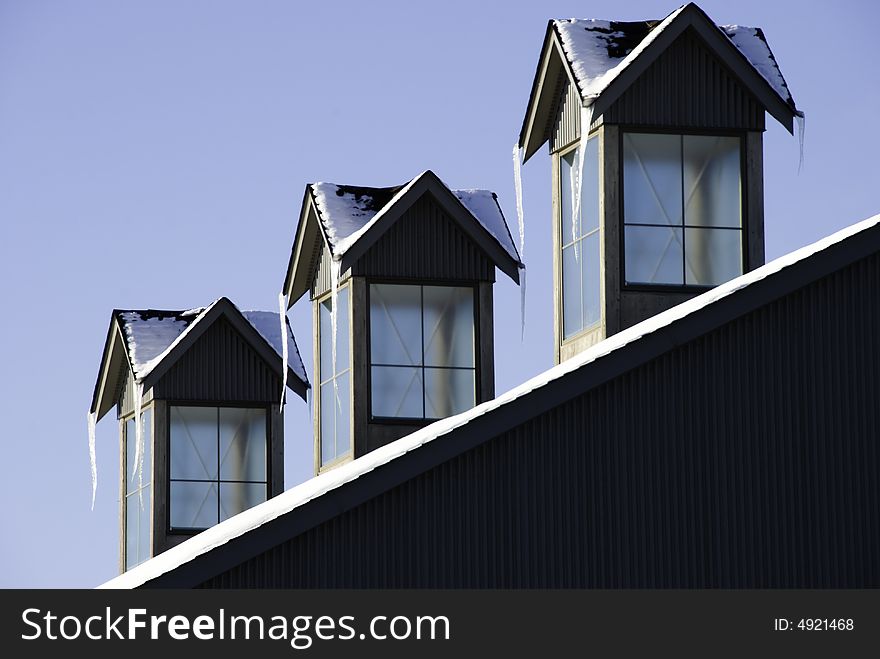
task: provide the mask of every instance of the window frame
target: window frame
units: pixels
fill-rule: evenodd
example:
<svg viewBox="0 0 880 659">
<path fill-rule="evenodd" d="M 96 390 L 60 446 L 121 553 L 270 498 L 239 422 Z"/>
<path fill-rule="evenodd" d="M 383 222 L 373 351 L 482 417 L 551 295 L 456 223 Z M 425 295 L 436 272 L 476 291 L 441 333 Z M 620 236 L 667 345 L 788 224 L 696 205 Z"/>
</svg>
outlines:
<svg viewBox="0 0 880 659">
<path fill-rule="evenodd" d="M 348 327 L 344 329 L 348 342 L 349 362 L 343 372 L 348 371 L 349 377 L 349 387 L 348 400 L 344 402 L 349 406 L 349 448 L 345 453 L 337 455 L 327 463 L 323 462 L 323 429 L 321 402 L 321 386 L 331 380 L 325 379 L 321 369 L 321 305 L 332 299 L 332 290 L 315 299 L 315 353 L 316 390 L 314 394 L 315 415 L 318 431 L 315 438 L 316 448 L 315 454 L 316 472 L 321 473 L 326 470 L 331 469 L 353 458 L 354 454 L 354 430 L 353 407 L 354 385 L 354 366 L 353 343 L 351 329 L 353 321 L 354 289 L 351 277 L 343 282 L 338 282 L 337 295 L 346 290 L 348 297 Z M 342 329 L 337 323 L 337 354 L 338 350 L 339 333 Z M 342 373 L 334 373 L 332 379 L 336 378 Z"/>
<path fill-rule="evenodd" d="M 366 362 L 367 417 L 369 423 L 376 423 L 386 425 L 403 425 L 408 426 L 429 424 L 446 417 L 396 417 L 374 416 L 372 404 L 373 397 L 372 386 L 372 324 L 370 320 L 371 298 L 370 289 L 372 285 L 389 285 L 468 288 L 472 290 L 474 334 L 474 407 L 482 402 L 481 379 L 482 370 L 481 357 L 480 313 L 479 300 L 479 282 L 471 280 L 460 281 L 448 279 L 429 280 L 414 279 L 366 278 L 366 306 L 364 312 L 367 320 L 366 345 L 367 349 Z M 422 398 L 423 410 L 425 406 L 424 374 L 423 377 Z M 446 367 L 461 370 L 472 370 L 466 367 Z M 424 306 L 422 301 L 422 326 L 424 323 Z M 424 373 L 425 367 L 423 362 L 419 367 Z M 424 335 L 420 340 L 424 343 Z"/>
<path fill-rule="evenodd" d="M 628 292 L 675 293 L 698 294 L 717 287 L 717 285 L 673 284 L 628 283 L 626 277 L 626 245 L 625 236 L 626 230 L 625 213 L 624 138 L 627 133 L 640 133 L 666 135 L 721 137 L 735 137 L 739 139 L 740 180 L 741 197 L 740 202 L 741 264 L 741 274 L 748 272 L 749 254 L 748 223 L 748 198 L 749 180 L 747 174 L 747 157 L 746 144 L 748 131 L 739 129 L 717 129 L 707 130 L 688 128 L 673 128 L 629 124 L 618 126 L 618 176 L 619 278 L 621 291 Z M 686 227 L 683 217 L 682 230 Z M 737 230 L 730 228 L 722 230 Z"/>
<path fill-rule="evenodd" d="M 135 420 L 135 415 L 133 411 L 120 419 L 121 427 L 121 434 L 123 438 L 121 470 L 122 486 L 122 501 L 121 510 L 123 535 L 122 550 L 122 558 L 123 570 L 127 571 L 145 562 L 153 557 L 153 544 L 154 538 L 153 529 L 155 493 L 155 447 L 152 440 L 155 433 L 155 406 L 151 403 L 142 406 L 141 415 L 150 414 L 149 433 L 144 428 L 144 439 L 145 449 L 149 446 L 150 462 L 149 466 L 144 465 L 144 470 L 148 477 L 137 490 L 129 492 L 129 477 L 127 471 L 128 454 L 129 446 L 128 423 Z M 145 558 L 129 566 L 128 561 L 128 500 L 129 496 L 134 496 L 149 487 L 149 501 L 147 505 L 149 509 L 148 541 L 149 555 Z"/>
<path fill-rule="evenodd" d="M 166 502 L 165 523 L 165 533 L 169 536 L 177 535 L 190 536 L 203 532 L 215 524 L 205 528 L 185 527 L 172 527 L 171 470 L 171 415 L 172 407 L 192 407 L 244 409 L 260 409 L 265 411 L 266 419 L 266 500 L 272 497 L 272 437 L 273 439 L 271 405 L 248 401 L 208 401 L 168 400 L 166 405 L 165 434 L 165 476 L 164 481 Z M 216 482 L 218 486 L 218 506 L 219 504 L 219 485 L 224 482 L 243 482 L 237 481 L 221 480 L 219 469 L 217 481 L 189 481 L 193 482 Z M 175 479 L 179 482 L 187 482 L 189 479 Z"/>
<path fill-rule="evenodd" d="M 603 147 L 604 133 L 597 128 L 588 133 L 588 141 L 596 138 L 598 151 L 597 155 L 599 172 L 598 193 L 598 225 L 596 229 L 579 237 L 577 241 L 565 241 L 566 224 L 563 217 L 563 187 L 562 160 L 580 147 L 580 138 L 555 151 L 557 178 L 556 184 L 557 210 L 555 219 L 558 235 L 558 241 L 555 247 L 557 251 L 558 259 L 556 266 L 558 286 L 558 301 L 557 320 L 559 341 L 560 345 L 567 345 L 604 326 L 605 316 L 605 260 L 604 256 L 605 232 L 605 219 L 602 210 L 602 204 L 604 196 L 604 178 Z M 599 246 L 599 280 L 598 284 L 600 313 L 598 319 L 590 325 L 583 327 L 570 336 L 565 337 L 565 300 L 564 277 L 564 249 L 577 242 L 582 243 L 589 235 L 598 234 Z M 581 306 L 583 314 L 583 295 L 581 295 Z"/>
</svg>

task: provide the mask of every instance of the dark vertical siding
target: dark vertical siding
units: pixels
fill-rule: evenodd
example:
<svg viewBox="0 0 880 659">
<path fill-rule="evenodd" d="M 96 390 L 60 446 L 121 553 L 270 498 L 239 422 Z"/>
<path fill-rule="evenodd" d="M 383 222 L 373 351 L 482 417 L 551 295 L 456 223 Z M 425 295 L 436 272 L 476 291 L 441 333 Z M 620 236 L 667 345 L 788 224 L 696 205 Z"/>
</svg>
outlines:
<svg viewBox="0 0 880 659">
<path fill-rule="evenodd" d="M 273 402 L 278 401 L 282 384 L 278 376 L 226 319 L 220 317 L 169 370 L 153 388 L 155 397 L 180 401 Z"/>
<path fill-rule="evenodd" d="M 487 256 L 432 199 L 429 195 L 425 195 L 414 204 L 358 261 L 352 268 L 352 274 L 360 276 L 443 280 L 484 281 L 495 281 L 494 264 Z"/>
<path fill-rule="evenodd" d="M 716 58 L 692 30 L 686 30 L 622 95 L 603 115 L 605 123 L 652 126 L 668 128 L 764 130 L 764 109 L 721 61 Z"/>
<path fill-rule="evenodd" d="M 580 138 L 580 97 L 565 75 L 563 74 L 558 94 L 559 101 L 550 132 L 549 146 L 551 153 L 562 149 L 572 144 Z M 598 127 L 602 122 L 602 117 L 595 117 L 591 124 L 591 131 Z"/>
<path fill-rule="evenodd" d="M 120 367 L 122 374 L 119 380 L 120 384 L 120 388 L 117 397 L 117 414 L 118 418 L 123 418 L 134 414 L 135 410 L 135 386 L 134 379 L 127 364 L 122 364 Z M 153 389 L 144 393 L 142 405 L 148 404 L 153 398 Z"/>
<path fill-rule="evenodd" d="M 204 583 L 209 587 L 372 587 L 835 588 L 880 586 L 880 345 L 879 257 L 874 255 L 745 315 L 697 339 L 670 348 L 668 352 L 295 537 Z"/>
<path fill-rule="evenodd" d="M 318 255 L 315 260 L 317 264 L 314 277 L 311 288 L 311 299 L 313 300 L 326 294 L 331 292 L 332 288 L 332 281 L 330 253 L 322 241 L 318 248 Z M 350 270 L 340 274 L 340 284 L 348 279 L 351 273 Z"/>
</svg>

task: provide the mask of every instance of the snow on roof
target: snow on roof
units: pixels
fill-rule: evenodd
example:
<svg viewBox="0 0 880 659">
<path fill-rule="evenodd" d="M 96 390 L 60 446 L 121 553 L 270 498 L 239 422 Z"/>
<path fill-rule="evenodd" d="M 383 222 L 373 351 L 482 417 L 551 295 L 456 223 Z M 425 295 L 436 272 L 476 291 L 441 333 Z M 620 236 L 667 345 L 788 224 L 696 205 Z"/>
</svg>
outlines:
<svg viewBox="0 0 880 659">
<path fill-rule="evenodd" d="M 380 217 L 411 189 L 414 184 L 423 176 L 424 172 L 407 183 L 399 186 L 379 188 L 336 184 L 323 182 L 310 184 L 318 211 L 319 219 L 333 255 L 339 258 L 352 247 Z M 450 190 L 473 216 L 518 264 L 520 259 L 495 193 L 487 190 Z"/>
<path fill-rule="evenodd" d="M 757 269 L 745 274 L 620 332 L 497 397 L 460 414 L 440 420 L 352 461 L 315 477 L 281 494 L 220 523 L 113 579 L 103 584 L 98 588 L 135 588 L 195 559 L 199 556 L 275 519 L 405 454 L 441 437 L 491 411 L 514 402 L 526 395 L 642 338 L 834 245 L 880 224 L 880 213 L 805 247 L 778 258 Z"/>
<path fill-rule="evenodd" d="M 508 226 L 499 205 L 496 194 L 492 191 L 479 189 L 452 190 L 452 192 L 481 224 L 517 263 L 521 261 Z"/>
<path fill-rule="evenodd" d="M 553 25 L 560 37 L 564 51 L 585 102 L 592 102 L 663 32 L 688 5 L 684 5 L 660 21 L 625 22 L 590 19 L 570 19 L 554 20 Z M 723 25 L 718 27 L 789 106 L 794 107 L 794 102 L 776 61 L 760 29 L 733 25 Z"/>
<path fill-rule="evenodd" d="M 182 311 L 162 310 L 128 310 L 118 312 L 118 319 L 123 332 L 130 363 L 136 380 L 142 380 L 153 371 L 190 330 L 196 325 L 217 302 L 210 305 Z M 241 313 L 276 352 L 280 357 L 283 353 L 278 312 L 246 311 Z M 305 369 L 292 332 L 288 323 L 288 337 L 294 353 L 289 357 L 289 367 L 304 382 L 308 382 Z"/>
<path fill-rule="evenodd" d="M 258 311 L 243 311 L 242 314 L 275 351 L 278 355 L 283 357 L 283 345 L 278 312 Z M 288 321 L 286 322 L 288 335 L 288 346 L 293 349 L 288 358 L 290 368 L 301 381 L 308 382 L 308 380 L 303 362 Z"/>
<path fill-rule="evenodd" d="M 787 104 L 794 107 L 794 101 L 777 63 L 770 49 L 762 30 L 759 28 L 734 25 L 720 25 L 719 27 L 731 40 L 738 49 Z"/>
</svg>

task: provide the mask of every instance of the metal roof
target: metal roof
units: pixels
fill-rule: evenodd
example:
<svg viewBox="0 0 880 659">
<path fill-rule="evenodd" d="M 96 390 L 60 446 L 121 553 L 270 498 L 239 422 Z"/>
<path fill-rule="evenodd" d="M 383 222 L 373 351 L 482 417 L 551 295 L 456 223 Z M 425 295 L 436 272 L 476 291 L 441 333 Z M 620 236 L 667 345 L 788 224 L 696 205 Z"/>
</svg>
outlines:
<svg viewBox="0 0 880 659">
<path fill-rule="evenodd" d="M 307 529 L 359 501 L 366 500 L 512 428 L 662 354 L 709 331 L 880 250 L 880 215 L 875 216 L 784 256 L 627 329 L 509 391 L 466 412 L 439 421 L 357 459 L 314 478 L 217 525 L 100 586 L 106 588 L 133 588 L 149 583 L 171 585 L 170 574 L 185 573 L 194 583 L 238 562 L 278 541 L 268 523 L 285 516 L 284 532 L 290 536 Z"/>
</svg>

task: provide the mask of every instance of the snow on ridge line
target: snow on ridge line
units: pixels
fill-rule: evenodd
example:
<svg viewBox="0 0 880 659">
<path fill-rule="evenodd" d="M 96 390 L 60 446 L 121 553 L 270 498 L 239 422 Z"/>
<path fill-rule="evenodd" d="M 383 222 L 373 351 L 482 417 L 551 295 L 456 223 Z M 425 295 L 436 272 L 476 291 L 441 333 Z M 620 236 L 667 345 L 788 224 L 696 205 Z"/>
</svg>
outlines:
<svg viewBox="0 0 880 659">
<path fill-rule="evenodd" d="M 369 207 L 369 200 L 347 191 L 343 185 L 321 182 L 311 184 L 321 224 L 329 243 L 333 259 L 338 260 L 401 198 L 426 174 L 427 169 L 401 187 L 378 211 Z M 511 257 L 520 263 L 520 258 L 506 222 L 492 191 L 476 189 L 450 190 L 477 220 L 499 243 Z M 472 202 L 470 206 L 463 196 Z"/>
<path fill-rule="evenodd" d="M 210 528 L 119 576 L 102 584 L 97 588 L 134 588 L 156 578 L 241 535 L 270 521 L 399 457 L 464 425 L 473 419 L 513 401 L 598 359 L 742 289 L 855 235 L 880 224 L 880 213 L 843 229 L 825 238 L 776 259 L 756 269 L 605 339 L 584 352 L 532 378 L 495 398 L 460 414 L 440 420 L 357 459 L 315 477 Z"/>
<path fill-rule="evenodd" d="M 464 206 L 517 263 L 521 263 L 521 258 L 513 240 L 511 232 L 498 203 L 496 194 L 491 191 L 483 189 L 458 189 L 451 191 Z"/>
<path fill-rule="evenodd" d="M 627 34 L 619 30 L 612 30 L 613 21 L 594 19 L 558 19 L 553 22 L 560 37 L 564 51 L 570 63 L 585 103 L 590 102 L 599 96 L 618 75 L 656 39 L 686 7 L 682 6 L 649 30 L 635 48 L 624 57 L 611 57 L 607 49 L 613 39 L 626 39 Z M 760 28 L 736 25 L 717 25 L 717 27 L 784 101 L 793 106 L 794 101 L 776 60 Z"/>
<path fill-rule="evenodd" d="M 120 314 L 135 380 L 140 381 L 147 377 L 170 352 L 201 320 L 218 302 L 219 302 L 219 298 L 206 307 L 190 309 L 175 316 L 155 317 L 143 319 L 141 311 L 125 311 Z M 280 326 L 277 313 L 262 311 L 239 311 L 243 316 L 279 356 L 283 355 Z M 288 336 L 295 346 L 294 353 L 296 358 L 290 360 L 289 366 L 304 382 L 308 382 L 299 350 L 288 325 Z"/>
</svg>

